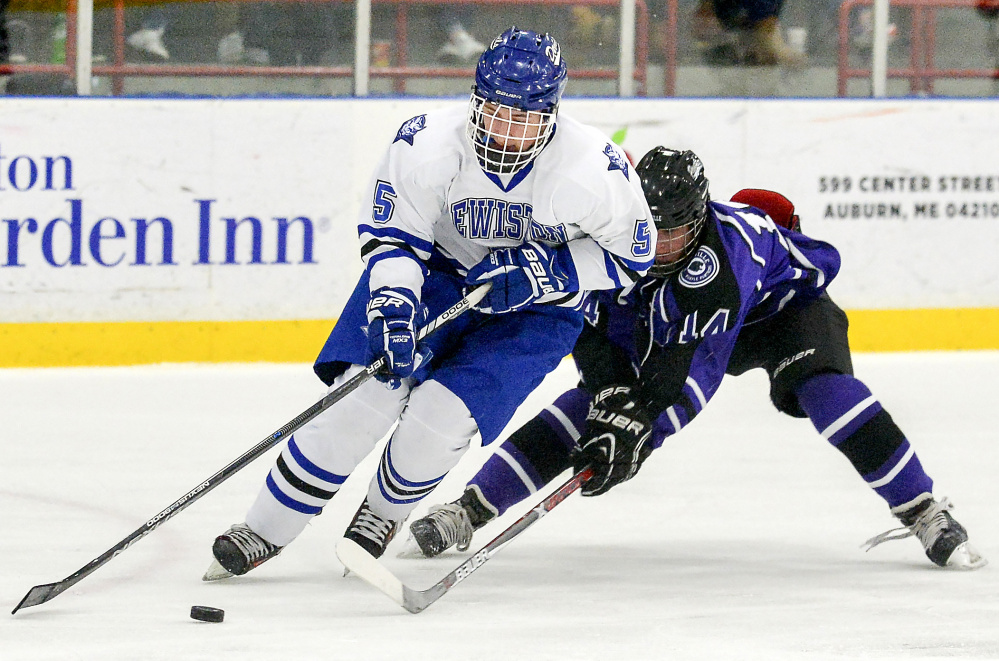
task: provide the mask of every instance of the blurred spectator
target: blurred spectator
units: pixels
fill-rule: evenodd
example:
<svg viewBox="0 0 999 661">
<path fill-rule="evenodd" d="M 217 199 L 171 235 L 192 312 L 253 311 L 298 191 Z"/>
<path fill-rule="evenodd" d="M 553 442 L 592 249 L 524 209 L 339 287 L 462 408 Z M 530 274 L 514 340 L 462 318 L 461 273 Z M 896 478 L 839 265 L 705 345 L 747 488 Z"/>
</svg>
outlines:
<svg viewBox="0 0 999 661">
<path fill-rule="evenodd" d="M 979 0 L 977 7 L 978 11 L 986 18 L 992 20 L 996 20 L 999 15 L 999 0 Z"/>
<path fill-rule="evenodd" d="M 10 59 L 10 42 L 7 24 L 7 8 L 10 0 L 0 0 L 0 64 L 7 64 Z"/>
<path fill-rule="evenodd" d="M 777 65 L 795 67 L 803 66 L 807 60 L 804 53 L 789 46 L 785 40 L 778 17 L 785 0 L 699 0 L 692 19 L 692 33 L 709 62 L 755 65 Z"/>
<path fill-rule="evenodd" d="M 465 26 L 469 17 L 469 9 L 460 5 L 444 5 L 441 9 L 439 24 L 443 31 L 447 36 L 447 40 L 439 49 L 437 55 L 442 62 L 465 64 L 475 62 L 487 46 L 475 39 Z"/>
<path fill-rule="evenodd" d="M 566 41 L 576 46 L 593 47 L 617 42 L 617 22 L 614 15 L 605 15 L 588 5 L 577 5 L 570 8 L 571 26 Z"/>
<path fill-rule="evenodd" d="M 872 8 L 868 7 L 864 7 L 855 14 L 855 20 L 851 25 L 851 39 L 853 46 L 863 50 L 869 51 L 873 46 L 874 36 L 874 12 Z M 887 29 L 887 39 L 889 46 L 896 41 L 898 34 L 898 26 L 893 22 L 888 24 Z"/>
<path fill-rule="evenodd" d="M 979 0 L 977 7 L 978 12 L 989 22 L 989 39 L 993 48 L 999 43 L 999 0 Z"/>
<path fill-rule="evenodd" d="M 170 59 L 170 55 L 165 45 L 164 38 L 167 29 L 177 15 L 177 4 L 167 4 L 161 6 L 157 6 L 148 11 L 142 21 L 140 29 L 128 36 L 127 44 L 143 55 L 165 60 Z"/>
<path fill-rule="evenodd" d="M 31 35 L 32 29 L 28 22 L 24 20 L 7 18 L 6 23 L 6 34 L 8 58 L 9 62 L 15 64 L 22 64 L 27 62 L 31 44 Z"/>
<path fill-rule="evenodd" d="M 243 63 L 280 66 L 299 65 L 316 65 L 330 62 L 333 50 L 339 47 L 348 51 L 352 50 L 353 7 L 345 3 L 304 3 L 282 2 L 278 3 L 253 3 L 240 6 L 240 28 L 222 38 L 219 43 L 218 54 L 220 62 L 231 64 Z"/>
</svg>

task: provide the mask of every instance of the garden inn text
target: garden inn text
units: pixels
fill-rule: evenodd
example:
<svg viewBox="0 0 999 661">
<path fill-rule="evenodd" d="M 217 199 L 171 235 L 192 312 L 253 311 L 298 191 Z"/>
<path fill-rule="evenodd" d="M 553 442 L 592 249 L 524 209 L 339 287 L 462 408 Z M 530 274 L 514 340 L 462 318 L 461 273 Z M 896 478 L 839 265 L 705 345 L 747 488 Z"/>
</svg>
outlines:
<svg viewBox="0 0 999 661">
<path fill-rule="evenodd" d="M 55 267 L 95 265 L 105 267 L 130 266 L 174 266 L 184 262 L 196 265 L 226 264 L 314 264 L 314 222 L 305 215 L 261 217 L 253 215 L 223 215 L 215 199 L 195 199 L 190 202 L 191 215 L 184 219 L 155 215 L 120 217 L 91 210 L 83 198 L 73 196 L 73 163 L 69 156 L 32 158 L 28 156 L 6 157 L 0 150 L 0 268 L 14 268 L 39 265 Z M 45 214 L 11 213 L 12 200 L 28 193 L 62 196 L 61 210 Z M 178 255 L 178 247 L 183 247 L 192 254 Z"/>
</svg>

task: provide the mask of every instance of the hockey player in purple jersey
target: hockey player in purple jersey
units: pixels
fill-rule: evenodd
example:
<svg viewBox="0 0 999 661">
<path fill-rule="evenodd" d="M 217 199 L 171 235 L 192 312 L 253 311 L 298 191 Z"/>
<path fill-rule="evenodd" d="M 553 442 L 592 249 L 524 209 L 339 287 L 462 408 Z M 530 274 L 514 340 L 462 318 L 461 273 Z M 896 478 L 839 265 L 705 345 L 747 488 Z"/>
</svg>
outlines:
<svg viewBox="0 0 999 661">
<path fill-rule="evenodd" d="M 620 149 L 598 131 L 557 112 L 568 74 L 558 43 L 549 35 L 513 28 L 498 36 L 479 59 L 470 103 L 414 117 L 402 124 L 373 174 L 358 225 L 365 270 L 315 364 L 316 374 L 333 389 L 380 358 L 388 368 L 303 426 L 286 444 L 245 518 L 215 539 L 207 580 L 243 574 L 276 555 L 318 515 L 365 456 L 392 430 L 367 494 L 344 536 L 377 558 L 403 520 L 458 461 L 478 433 L 484 445 L 494 441 L 519 406 L 571 349 L 584 323 L 581 307 L 587 291 L 622 287 L 635 282 L 653 263 L 654 233 L 641 185 Z M 418 329 L 459 301 L 468 288 L 492 285 L 481 304 L 417 343 Z"/>
<path fill-rule="evenodd" d="M 424 556 L 434 556 L 454 545 L 467 550 L 473 531 L 571 468 L 593 467 L 595 474 L 583 486 L 583 496 L 595 496 L 636 475 L 644 460 L 706 407 L 726 374 L 738 375 L 759 366 L 769 372 L 771 400 L 780 411 L 795 417 L 808 417 L 818 432 L 848 459 L 865 482 L 882 498 L 905 527 L 868 540 L 869 548 L 889 539 L 915 535 L 931 561 L 940 566 L 975 569 L 987 562 L 968 542 L 966 530 L 951 516 L 949 500 L 933 498 L 931 482 L 908 440 L 867 387 L 854 377 L 847 337 L 848 318 L 824 291 L 839 269 L 839 256 L 834 247 L 801 234 L 792 203 L 777 192 L 749 189 L 739 192 L 730 203 L 709 202 L 707 180 L 696 154 L 658 148 L 646 154 L 637 167 L 658 231 L 656 265 L 634 287 L 591 294 L 586 310 L 588 322 L 573 351 L 582 381 L 513 434 L 470 481 L 459 501 L 436 507 L 411 525 L 412 540 Z"/>
</svg>

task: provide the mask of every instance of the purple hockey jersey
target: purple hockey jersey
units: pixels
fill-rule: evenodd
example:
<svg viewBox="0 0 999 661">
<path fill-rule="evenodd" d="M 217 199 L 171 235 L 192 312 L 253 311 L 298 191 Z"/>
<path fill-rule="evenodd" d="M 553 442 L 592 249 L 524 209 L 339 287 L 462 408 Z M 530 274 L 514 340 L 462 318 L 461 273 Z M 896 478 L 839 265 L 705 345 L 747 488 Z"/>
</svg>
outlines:
<svg viewBox="0 0 999 661">
<path fill-rule="evenodd" d="M 611 381 L 637 384 L 640 402 L 656 418 L 652 440 L 656 447 L 691 421 L 703 409 L 719 387 L 741 328 L 773 315 L 788 306 L 799 305 L 819 297 L 839 271 L 840 257 L 834 246 L 776 226 L 761 210 L 732 202 L 711 202 L 702 243 L 686 268 L 666 279 L 645 277 L 629 289 L 591 293 L 585 309 L 590 327 L 581 337 L 573 353 L 581 373 L 582 385 L 592 392 Z"/>
</svg>

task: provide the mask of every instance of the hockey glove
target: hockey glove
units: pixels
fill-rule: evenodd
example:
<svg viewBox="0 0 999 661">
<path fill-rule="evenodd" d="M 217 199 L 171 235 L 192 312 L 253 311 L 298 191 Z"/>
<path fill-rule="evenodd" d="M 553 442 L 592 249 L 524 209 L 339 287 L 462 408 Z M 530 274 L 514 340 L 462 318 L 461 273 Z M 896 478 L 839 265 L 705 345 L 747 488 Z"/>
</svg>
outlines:
<svg viewBox="0 0 999 661">
<path fill-rule="evenodd" d="M 613 487 L 632 478 L 652 451 L 651 438 L 652 425 L 646 412 L 634 401 L 631 388 L 626 386 L 611 386 L 601 391 L 591 402 L 586 431 L 580 440 L 579 447 L 573 454 L 574 470 L 578 472 L 588 466 L 593 470 L 593 475 L 582 487 L 582 496 L 594 496 L 603 494 Z"/>
<path fill-rule="evenodd" d="M 551 247 L 535 242 L 529 242 L 517 247 L 495 249 L 483 260 L 469 270 L 465 281 L 474 287 L 492 281 L 493 287 L 476 309 L 488 313 L 505 313 L 523 308 L 545 295 L 556 293 L 578 291 L 578 283 L 568 247 Z"/>
<path fill-rule="evenodd" d="M 402 378 L 410 377 L 425 357 L 419 354 L 417 344 L 417 327 L 425 322 L 426 309 L 410 289 L 382 287 L 371 294 L 367 307 L 368 328 L 368 348 L 365 362 L 369 365 L 383 356 L 387 364 L 374 376 L 394 389 L 399 387 Z"/>
</svg>

